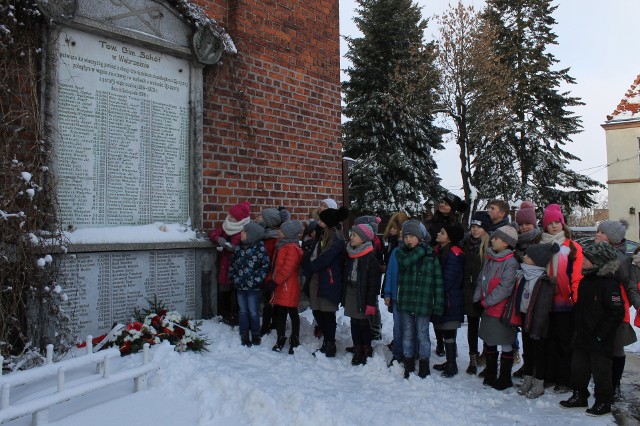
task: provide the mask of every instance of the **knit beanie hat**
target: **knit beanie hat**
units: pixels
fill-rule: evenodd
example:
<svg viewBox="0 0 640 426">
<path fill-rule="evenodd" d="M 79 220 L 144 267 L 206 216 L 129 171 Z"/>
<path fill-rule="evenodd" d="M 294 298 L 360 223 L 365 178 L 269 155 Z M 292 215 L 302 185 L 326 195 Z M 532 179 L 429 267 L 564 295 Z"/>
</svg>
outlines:
<svg viewBox="0 0 640 426">
<path fill-rule="evenodd" d="M 328 208 L 333 209 L 338 209 L 338 206 L 336 201 L 330 198 L 328 198 L 323 200 L 320 202 L 324 202 L 327 206 Z"/>
<path fill-rule="evenodd" d="M 468 206 L 466 202 L 464 202 L 461 198 L 454 194 L 450 193 L 446 193 L 442 198 L 442 201 L 445 201 L 451 208 L 453 212 L 463 213 L 467 210 Z"/>
<path fill-rule="evenodd" d="M 354 223 L 355 225 L 364 224 L 370 225 L 375 235 L 378 231 L 378 226 L 381 221 L 381 218 L 376 216 L 366 215 L 368 216 L 361 216 L 357 218 L 356 218 Z"/>
<path fill-rule="evenodd" d="M 443 227 L 447 234 L 452 244 L 457 245 L 463 240 L 464 236 L 464 230 L 462 226 L 458 224 L 444 224 Z"/>
<path fill-rule="evenodd" d="M 411 235 L 417 237 L 420 241 L 424 241 L 429 242 L 430 238 L 429 234 L 426 232 L 426 228 L 419 220 L 412 219 L 405 222 L 402 226 L 402 236 Z"/>
<path fill-rule="evenodd" d="M 546 231 L 547 226 L 552 222 L 558 222 L 565 225 L 565 220 L 560 207 L 558 204 L 550 204 L 544 209 L 543 216 L 543 227 Z"/>
<path fill-rule="evenodd" d="M 263 226 L 255 222 L 248 222 L 243 228 L 246 234 L 246 239 L 243 243 L 246 245 L 250 245 L 259 241 L 263 239 L 265 234 L 265 230 Z"/>
<path fill-rule="evenodd" d="M 617 260 L 616 250 L 611 244 L 604 242 L 598 242 L 586 246 L 583 250 L 583 255 L 594 265 L 594 269 L 598 269 L 602 267 L 608 263 Z"/>
<path fill-rule="evenodd" d="M 240 221 L 250 216 L 250 205 L 248 202 L 244 202 L 235 205 L 229 209 L 229 214 L 238 221 Z"/>
<path fill-rule="evenodd" d="M 348 209 L 342 205 L 339 209 L 330 208 L 326 209 L 319 213 L 320 220 L 326 225 L 330 228 L 337 226 L 341 221 L 345 220 L 348 216 Z"/>
<path fill-rule="evenodd" d="M 491 231 L 490 230 L 491 225 L 492 221 L 487 211 L 477 211 L 472 217 L 470 225 L 475 225 L 480 227 L 487 232 Z"/>
<path fill-rule="evenodd" d="M 352 233 L 353 232 L 356 234 L 361 238 L 363 242 L 372 241 L 375 235 L 371 225 L 367 224 L 357 224 L 359 225 L 355 225 L 352 229 Z"/>
<path fill-rule="evenodd" d="M 287 221 L 291 219 L 291 213 L 284 207 L 279 207 L 278 210 L 280 215 L 281 223 L 285 223 Z"/>
<path fill-rule="evenodd" d="M 274 228 L 278 226 L 282 223 L 280 212 L 274 208 L 267 208 L 262 211 L 262 219 L 264 223 L 267 228 Z"/>
<path fill-rule="evenodd" d="M 527 201 L 523 201 L 520 206 L 519 210 L 515 213 L 515 220 L 518 225 L 528 224 L 537 225 L 537 221 L 536 217 L 535 206 L 532 202 Z"/>
<path fill-rule="evenodd" d="M 509 245 L 512 249 L 516 247 L 518 240 L 518 236 L 517 232 L 515 228 L 509 225 L 506 225 L 499 228 L 494 232 L 492 236 L 500 239 Z"/>
<path fill-rule="evenodd" d="M 559 252 L 560 248 L 557 243 L 549 243 L 545 244 L 535 244 L 528 247 L 525 252 L 525 255 L 531 259 L 536 266 L 542 267 L 546 267 L 549 262 L 554 254 Z"/>
<path fill-rule="evenodd" d="M 609 220 L 603 222 L 598 226 L 597 231 L 605 234 L 607 237 L 610 243 L 616 245 L 621 243 L 625 239 L 626 231 L 628 227 L 629 223 L 625 220 L 621 220 L 617 221 L 613 221 Z"/>
<path fill-rule="evenodd" d="M 281 231 L 287 239 L 296 239 L 302 231 L 303 227 L 301 222 L 297 220 L 288 220 L 281 225 L 280 229 Z"/>
</svg>

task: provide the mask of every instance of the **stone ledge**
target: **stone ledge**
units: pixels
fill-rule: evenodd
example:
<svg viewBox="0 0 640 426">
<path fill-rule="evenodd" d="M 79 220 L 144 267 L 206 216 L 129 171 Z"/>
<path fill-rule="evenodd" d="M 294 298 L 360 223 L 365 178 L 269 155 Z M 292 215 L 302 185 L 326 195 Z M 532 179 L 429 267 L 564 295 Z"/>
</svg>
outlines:
<svg viewBox="0 0 640 426">
<path fill-rule="evenodd" d="M 69 253 L 100 252 L 127 251 L 161 250 L 182 249 L 214 249 L 213 243 L 207 239 L 196 239 L 190 241 L 170 242 L 128 243 L 110 243 L 88 244 L 69 244 L 67 247 Z"/>
</svg>

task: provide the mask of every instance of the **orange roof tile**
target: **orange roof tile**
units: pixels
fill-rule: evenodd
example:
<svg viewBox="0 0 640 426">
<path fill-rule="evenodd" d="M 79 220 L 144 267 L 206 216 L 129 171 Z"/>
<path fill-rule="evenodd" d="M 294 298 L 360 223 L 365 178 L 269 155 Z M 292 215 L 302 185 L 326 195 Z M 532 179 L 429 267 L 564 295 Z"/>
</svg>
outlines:
<svg viewBox="0 0 640 426">
<path fill-rule="evenodd" d="M 607 115 L 607 121 L 635 118 L 640 117 L 640 75 L 638 75 L 632 85 L 611 115 Z"/>
</svg>

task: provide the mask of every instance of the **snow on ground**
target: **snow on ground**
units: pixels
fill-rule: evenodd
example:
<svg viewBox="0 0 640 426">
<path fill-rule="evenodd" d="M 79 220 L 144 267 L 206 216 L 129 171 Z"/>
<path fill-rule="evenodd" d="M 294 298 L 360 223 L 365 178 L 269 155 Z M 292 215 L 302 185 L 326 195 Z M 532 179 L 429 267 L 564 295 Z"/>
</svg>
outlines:
<svg viewBox="0 0 640 426">
<path fill-rule="evenodd" d="M 351 344 L 348 319 L 338 312 L 338 356 L 333 359 L 311 355 L 322 343 L 312 336 L 312 313 L 308 310 L 301 314 L 301 346 L 291 355 L 273 352 L 271 348 L 275 343 L 275 331 L 265 337 L 261 346 L 248 348 L 240 346 L 238 331 L 215 320 L 204 321 L 203 331 L 212 343 L 209 352 L 178 354 L 167 343 L 152 348 L 153 360 L 161 366 L 160 371 L 149 379 L 149 391 L 131 394 L 131 381 L 54 407 L 50 413 L 50 424 L 63 426 L 107 426 L 124 423 L 142 425 L 303 425 L 335 424 L 340 425 L 497 425 L 614 425 L 614 417 L 594 418 L 585 415 L 583 409 L 561 409 L 557 403 L 568 396 L 548 393 L 533 401 L 517 394 L 515 388 L 500 392 L 483 386 L 480 378 L 464 373 L 468 363 L 468 350 L 465 325 L 458 334 L 460 373 L 452 379 L 445 379 L 432 369 L 432 375 L 423 380 L 414 375 L 408 380 L 403 379 L 401 366 L 387 368 L 386 364 L 391 356 L 386 346 L 392 336 L 392 317 L 382 305 L 383 312 L 383 341 L 375 342 L 375 356 L 364 366 L 353 367 L 350 363 L 351 357 L 344 349 Z M 119 366 L 140 363 L 141 354 L 119 359 L 112 371 L 116 371 Z M 6 424 L 13 426 L 25 426 L 31 423 L 30 415 Z M 442 362 L 443 358 L 432 355 L 431 364 Z M 627 348 L 634 352 L 640 351 L 640 343 Z"/>
</svg>

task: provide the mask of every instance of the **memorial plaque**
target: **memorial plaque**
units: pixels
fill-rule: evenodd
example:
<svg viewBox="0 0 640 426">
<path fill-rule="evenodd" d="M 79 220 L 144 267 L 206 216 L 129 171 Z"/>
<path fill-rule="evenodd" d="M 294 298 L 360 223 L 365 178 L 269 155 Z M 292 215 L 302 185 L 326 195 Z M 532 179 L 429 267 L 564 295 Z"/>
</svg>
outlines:
<svg viewBox="0 0 640 426">
<path fill-rule="evenodd" d="M 59 35 L 56 106 L 56 153 L 54 165 L 58 182 L 59 215 L 63 226 L 92 227 L 146 224 L 156 222 L 185 223 L 189 216 L 189 134 L 190 66 L 188 61 L 131 44 L 70 29 L 63 29 Z"/>
<path fill-rule="evenodd" d="M 63 288 L 68 297 L 68 313 L 80 339 L 89 334 L 95 335 L 109 330 L 115 322 L 125 323 L 130 321 L 135 308 L 148 308 L 147 298 L 152 298 L 154 294 L 169 308 L 193 318 L 196 314 L 196 251 L 191 249 L 179 250 L 135 251 L 88 253 L 80 253 L 65 257 L 62 264 Z"/>
</svg>

